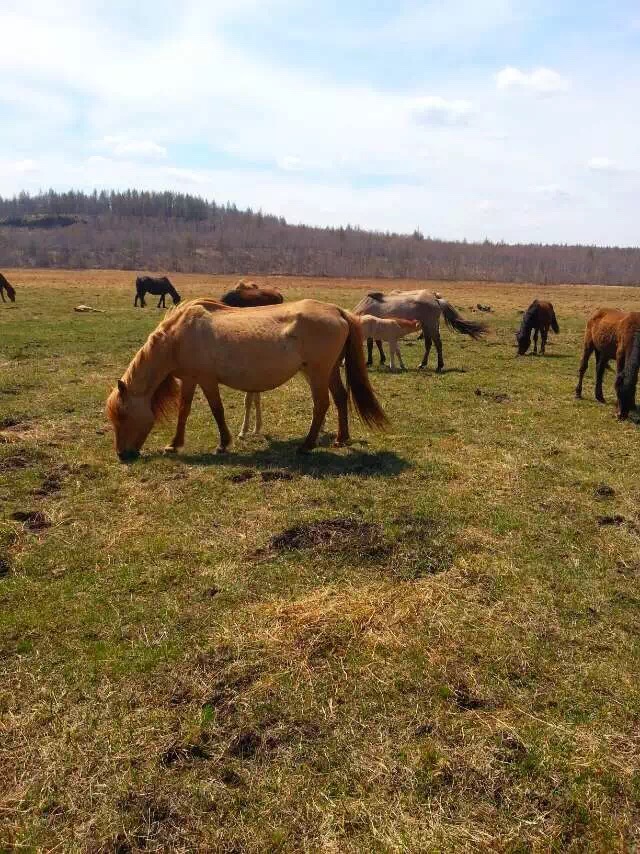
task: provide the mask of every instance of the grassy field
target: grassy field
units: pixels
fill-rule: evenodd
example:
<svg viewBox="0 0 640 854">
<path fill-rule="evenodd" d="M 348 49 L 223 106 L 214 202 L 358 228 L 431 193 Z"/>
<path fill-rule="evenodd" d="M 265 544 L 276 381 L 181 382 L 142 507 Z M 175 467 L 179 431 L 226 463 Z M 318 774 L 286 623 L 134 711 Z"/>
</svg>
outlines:
<svg viewBox="0 0 640 854">
<path fill-rule="evenodd" d="M 639 308 L 640 296 L 634 289 L 433 284 L 469 317 L 488 319 L 492 331 L 482 343 L 444 331 L 445 374 L 417 373 L 421 343 L 404 342 L 405 375 L 374 368 L 370 376 L 393 424 L 387 434 L 369 434 L 356 421 L 351 447 L 335 451 L 326 442 L 307 459 L 294 453 L 310 422 L 310 396 L 301 378 L 264 398 L 266 438 L 238 442 L 229 456 L 212 455 L 218 437 L 204 399 L 197 397 L 181 457 L 160 455 L 174 425 L 157 426 L 137 464 L 119 464 L 104 415 L 104 399 L 163 312 L 133 309 L 133 274 L 117 272 L 7 271 L 19 294 L 15 305 L 0 305 L 0 850 L 65 851 L 391 852 L 440 851 L 633 851 L 640 842 L 640 433 L 636 422 L 618 423 L 613 414 L 613 372 L 605 380 L 606 407 L 593 401 L 593 365 L 580 403 L 573 396 L 585 317 L 597 305 Z M 516 358 L 512 339 L 522 311 L 541 290 L 555 305 L 562 333 L 551 337 L 546 358 Z M 378 282 L 277 279 L 288 299 L 311 295 L 350 307 Z M 174 276 L 183 296 L 219 295 L 233 279 Z M 224 390 L 228 420 L 238 432 L 243 396 Z M 78 302 L 104 309 L 105 314 L 75 314 Z M 477 301 L 494 307 L 488 316 L 470 311 Z"/>
</svg>

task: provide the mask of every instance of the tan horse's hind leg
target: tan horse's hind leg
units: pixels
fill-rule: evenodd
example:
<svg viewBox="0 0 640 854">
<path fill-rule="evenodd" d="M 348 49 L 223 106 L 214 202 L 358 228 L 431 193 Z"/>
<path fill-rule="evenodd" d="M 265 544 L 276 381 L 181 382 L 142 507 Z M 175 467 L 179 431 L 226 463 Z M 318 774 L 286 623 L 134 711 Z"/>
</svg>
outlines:
<svg viewBox="0 0 640 854">
<path fill-rule="evenodd" d="M 178 419 L 175 435 L 169 445 L 164 448 L 165 453 L 175 453 L 180 448 L 184 446 L 185 436 L 185 425 L 190 412 L 193 398 L 196 386 L 196 382 L 189 380 L 182 380 L 180 390 L 180 395 Z"/>
<path fill-rule="evenodd" d="M 308 368 L 305 373 L 310 386 L 313 400 L 313 416 L 311 425 L 308 433 L 303 443 L 298 450 L 299 453 L 308 453 L 316 446 L 319 433 L 323 425 L 329 405 L 329 382 L 323 369 L 322 371 L 314 372 L 313 368 Z"/>
<path fill-rule="evenodd" d="M 338 432 L 333 446 L 339 447 L 345 444 L 349 441 L 348 408 L 348 394 L 342 381 L 339 365 L 336 365 L 329 380 L 329 388 L 338 412 Z"/>
<path fill-rule="evenodd" d="M 224 409 L 220 395 L 218 383 L 214 380 L 201 385 L 217 424 L 220 436 L 220 444 L 216 449 L 216 453 L 224 453 L 228 448 L 232 441 L 232 437 L 225 420 Z"/>
</svg>

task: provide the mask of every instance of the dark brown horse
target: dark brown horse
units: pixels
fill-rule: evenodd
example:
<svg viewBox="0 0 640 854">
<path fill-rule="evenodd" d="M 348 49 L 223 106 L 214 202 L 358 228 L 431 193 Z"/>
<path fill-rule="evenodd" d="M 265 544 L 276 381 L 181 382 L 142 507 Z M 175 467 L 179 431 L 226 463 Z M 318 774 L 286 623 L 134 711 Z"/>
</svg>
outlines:
<svg viewBox="0 0 640 854">
<path fill-rule="evenodd" d="M 521 326 L 516 336 L 518 355 L 525 355 L 531 344 L 531 335 L 533 331 L 534 341 L 534 354 L 537 354 L 538 346 L 538 335 L 541 335 L 541 354 L 544 355 L 550 326 L 556 334 L 560 331 L 552 303 L 535 299 L 523 315 Z"/>
<path fill-rule="evenodd" d="M 15 302 L 15 290 L 5 277 L 0 272 L 0 296 L 3 302 L 6 302 L 4 294 L 6 290 L 6 292 L 8 297 L 11 302 Z"/>
<path fill-rule="evenodd" d="M 605 403 L 602 388 L 604 374 L 610 359 L 616 359 L 617 370 L 615 383 L 618 405 L 618 418 L 624 421 L 635 406 L 635 397 L 638 374 L 640 366 L 640 312 L 625 312 L 614 309 L 599 309 L 588 320 L 585 332 L 583 357 L 580 365 L 578 383 L 576 389 L 576 397 L 581 399 L 583 379 L 591 354 L 596 351 L 596 373 L 595 396 L 598 402 Z"/>
<path fill-rule="evenodd" d="M 253 282 L 249 282 L 241 280 L 233 289 L 224 294 L 221 298 L 221 302 L 228 306 L 244 308 L 245 307 L 256 307 L 266 305 L 282 304 L 284 300 L 282 293 L 276 287 L 260 286 Z"/>
<path fill-rule="evenodd" d="M 180 295 L 166 276 L 162 277 L 140 276 L 136 278 L 136 295 L 134 301 L 134 307 L 140 302 L 141 307 L 146 307 L 145 294 L 149 293 L 160 297 L 157 307 L 166 307 L 165 297 L 168 293 L 176 306 L 181 300 Z"/>
</svg>

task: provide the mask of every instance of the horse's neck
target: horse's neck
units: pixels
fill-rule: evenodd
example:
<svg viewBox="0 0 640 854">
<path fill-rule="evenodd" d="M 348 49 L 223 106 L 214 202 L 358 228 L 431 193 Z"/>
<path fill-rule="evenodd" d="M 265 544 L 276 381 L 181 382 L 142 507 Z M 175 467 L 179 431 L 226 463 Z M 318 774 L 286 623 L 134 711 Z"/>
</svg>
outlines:
<svg viewBox="0 0 640 854">
<path fill-rule="evenodd" d="M 164 333 L 154 333 L 138 352 L 127 369 L 124 378 L 126 384 L 130 389 L 132 393 L 150 398 L 157 388 L 173 369 L 173 359 L 171 353 L 171 349 Z"/>
</svg>

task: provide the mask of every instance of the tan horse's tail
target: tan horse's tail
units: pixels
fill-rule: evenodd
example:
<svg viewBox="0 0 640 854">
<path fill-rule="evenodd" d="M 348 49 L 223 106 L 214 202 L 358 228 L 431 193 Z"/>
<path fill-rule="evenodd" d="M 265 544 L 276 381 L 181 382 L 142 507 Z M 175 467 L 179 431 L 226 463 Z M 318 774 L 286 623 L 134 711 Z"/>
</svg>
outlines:
<svg viewBox="0 0 640 854">
<path fill-rule="evenodd" d="M 375 429 L 384 429 L 388 426 L 389 422 L 377 399 L 370 383 L 363 353 L 363 339 L 358 318 L 348 312 L 340 308 L 341 314 L 349 325 L 349 331 L 345 347 L 345 362 L 347 385 L 350 396 L 361 419 L 368 426 Z"/>
</svg>

